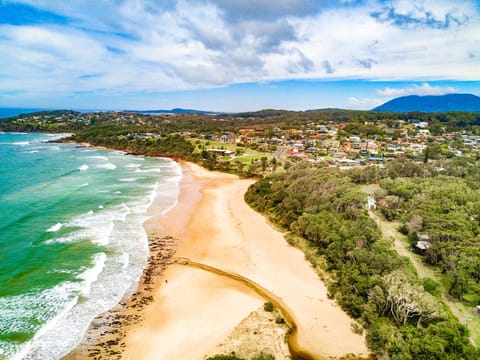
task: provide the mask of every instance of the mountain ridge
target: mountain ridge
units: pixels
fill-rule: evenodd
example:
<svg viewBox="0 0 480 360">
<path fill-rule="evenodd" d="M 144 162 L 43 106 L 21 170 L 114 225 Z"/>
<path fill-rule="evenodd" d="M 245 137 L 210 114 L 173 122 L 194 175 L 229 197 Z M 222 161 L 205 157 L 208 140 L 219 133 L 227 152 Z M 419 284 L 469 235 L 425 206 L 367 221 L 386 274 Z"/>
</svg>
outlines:
<svg viewBox="0 0 480 360">
<path fill-rule="evenodd" d="M 426 96 L 412 95 L 395 98 L 371 110 L 374 111 L 407 112 L 413 112 L 417 111 L 424 112 L 446 112 L 450 111 L 467 112 L 480 112 L 480 97 L 472 94 L 447 94 L 445 95 L 428 95 Z"/>
</svg>

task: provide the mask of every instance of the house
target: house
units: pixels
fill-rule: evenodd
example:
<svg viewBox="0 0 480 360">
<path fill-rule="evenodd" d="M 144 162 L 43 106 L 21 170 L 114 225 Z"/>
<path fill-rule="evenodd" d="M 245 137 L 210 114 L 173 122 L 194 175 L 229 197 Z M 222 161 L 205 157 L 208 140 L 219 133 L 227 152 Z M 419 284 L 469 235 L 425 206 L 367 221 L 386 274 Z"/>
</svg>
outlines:
<svg viewBox="0 0 480 360">
<path fill-rule="evenodd" d="M 209 152 L 213 153 L 218 156 L 230 156 L 235 155 L 235 152 L 231 150 L 225 149 L 207 149 L 207 152 Z"/>
<path fill-rule="evenodd" d="M 428 234 L 420 233 L 418 235 L 417 233 L 418 240 L 415 245 L 414 251 L 422 255 L 424 255 L 431 245 L 430 241 L 429 243 L 430 238 Z"/>
<path fill-rule="evenodd" d="M 247 128 L 238 130 L 239 135 L 248 136 L 246 137 L 254 135 L 256 133 L 255 129 L 249 128 Z"/>
<path fill-rule="evenodd" d="M 424 241 L 420 240 L 421 241 L 417 241 L 415 245 L 415 252 L 420 253 L 418 254 L 424 255 L 431 245 L 428 241 Z"/>
<path fill-rule="evenodd" d="M 425 137 L 430 135 L 430 131 L 427 129 L 422 129 L 418 130 L 418 135 L 421 137 Z"/>
<path fill-rule="evenodd" d="M 236 143 L 236 137 L 234 133 L 230 132 L 229 133 L 225 133 L 220 137 L 220 141 L 226 143 Z"/>
<path fill-rule="evenodd" d="M 419 123 L 414 123 L 414 126 L 418 128 L 424 129 L 428 127 L 428 122 L 417 122 Z"/>
<path fill-rule="evenodd" d="M 367 210 L 374 209 L 376 209 L 376 202 L 374 196 L 371 194 L 369 194 L 367 200 Z"/>
<path fill-rule="evenodd" d="M 293 148 L 298 150 L 299 151 L 303 151 L 305 148 L 304 144 L 301 142 L 294 142 L 293 147 Z"/>
<path fill-rule="evenodd" d="M 320 134 L 326 134 L 328 131 L 325 125 L 318 125 L 316 126 L 317 128 L 317 133 Z"/>
</svg>

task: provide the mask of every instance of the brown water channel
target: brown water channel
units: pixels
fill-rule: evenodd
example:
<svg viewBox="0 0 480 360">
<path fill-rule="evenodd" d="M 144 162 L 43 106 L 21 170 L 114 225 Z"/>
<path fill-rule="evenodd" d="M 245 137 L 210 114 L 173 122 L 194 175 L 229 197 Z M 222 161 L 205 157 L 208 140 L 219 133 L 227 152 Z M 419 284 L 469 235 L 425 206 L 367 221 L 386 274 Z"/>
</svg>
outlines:
<svg viewBox="0 0 480 360">
<path fill-rule="evenodd" d="M 267 301 L 271 302 L 278 310 L 290 328 L 290 330 L 287 336 L 287 342 L 290 354 L 293 360 L 326 360 L 326 358 L 321 358 L 317 356 L 313 356 L 307 349 L 303 349 L 299 346 L 297 336 L 298 331 L 296 322 L 286 304 L 281 299 L 271 292 L 255 282 L 239 274 L 219 269 L 208 265 L 195 262 L 187 258 L 174 258 L 172 263 L 199 269 L 237 281 L 248 287 Z M 348 359 L 355 360 L 360 360 L 365 358 L 348 357 Z M 370 357 L 367 359 L 375 359 Z"/>
</svg>

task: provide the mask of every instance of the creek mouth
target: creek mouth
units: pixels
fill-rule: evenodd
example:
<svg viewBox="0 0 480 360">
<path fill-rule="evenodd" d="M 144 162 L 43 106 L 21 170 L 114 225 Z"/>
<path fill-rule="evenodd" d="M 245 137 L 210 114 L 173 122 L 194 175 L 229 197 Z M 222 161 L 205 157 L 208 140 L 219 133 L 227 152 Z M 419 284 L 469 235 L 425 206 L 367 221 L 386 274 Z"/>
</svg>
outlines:
<svg viewBox="0 0 480 360">
<path fill-rule="evenodd" d="M 172 264 L 191 267 L 209 272 L 219 276 L 225 277 L 241 283 L 251 289 L 265 300 L 270 302 L 275 306 L 282 316 L 290 329 L 286 339 L 291 358 L 294 360 L 327 360 L 327 358 L 323 358 L 316 356 L 314 356 L 306 349 L 301 348 L 298 343 L 298 331 L 297 324 L 288 306 L 277 296 L 259 284 L 239 274 L 229 271 L 224 270 L 208 265 L 192 261 L 188 258 L 180 257 L 172 258 Z M 344 359 L 356 360 L 369 359 L 375 359 L 375 357 L 362 358 L 353 356 L 349 356 Z"/>
</svg>

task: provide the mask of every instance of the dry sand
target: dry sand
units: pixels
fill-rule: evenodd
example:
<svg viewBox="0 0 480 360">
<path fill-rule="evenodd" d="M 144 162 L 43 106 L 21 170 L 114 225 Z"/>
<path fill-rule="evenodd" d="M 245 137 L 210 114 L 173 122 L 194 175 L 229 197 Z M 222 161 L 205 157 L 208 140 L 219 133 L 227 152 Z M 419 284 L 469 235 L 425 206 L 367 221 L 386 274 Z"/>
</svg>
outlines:
<svg viewBox="0 0 480 360">
<path fill-rule="evenodd" d="M 332 301 L 327 298 L 327 290 L 301 252 L 287 244 L 282 235 L 268 224 L 264 217 L 252 210 L 243 200 L 243 195 L 252 181 L 239 179 L 232 175 L 210 172 L 190 163 L 183 165 L 184 173 L 178 205 L 166 215 L 157 214 L 152 207 L 152 219 L 145 225 L 150 236 L 171 235 L 178 239 L 176 257 L 183 257 L 221 269 L 237 273 L 259 284 L 283 300 L 290 310 L 298 325 L 298 344 L 316 358 L 340 357 L 350 353 L 367 355 L 368 351 L 363 337 L 352 332 L 351 327 L 352 320 Z M 151 294 L 154 300 L 143 309 L 143 320 L 130 326 L 125 336 L 122 359 L 180 359 L 191 360 L 202 359 L 226 339 L 242 320 L 262 305 L 265 300 L 243 284 L 231 279 L 172 263 L 155 281 Z"/>
</svg>

